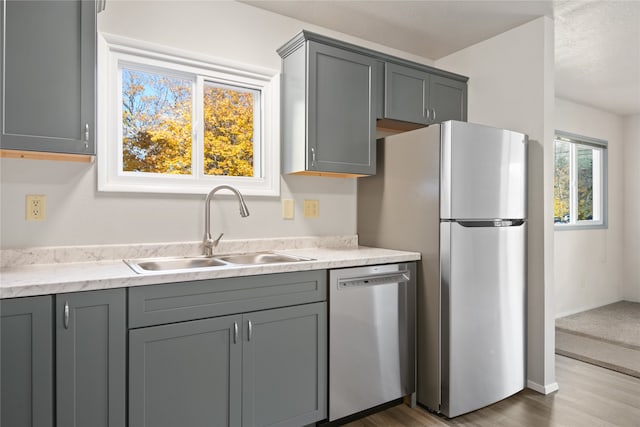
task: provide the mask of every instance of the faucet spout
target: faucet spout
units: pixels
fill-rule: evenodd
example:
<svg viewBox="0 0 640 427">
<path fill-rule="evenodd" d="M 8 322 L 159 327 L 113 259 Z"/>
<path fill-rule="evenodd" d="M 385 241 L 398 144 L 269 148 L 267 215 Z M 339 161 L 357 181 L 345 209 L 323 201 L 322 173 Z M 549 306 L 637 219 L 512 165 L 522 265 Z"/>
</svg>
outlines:
<svg viewBox="0 0 640 427">
<path fill-rule="evenodd" d="M 211 235 L 211 214 L 210 212 L 211 202 L 215 193 L 220 190 L 225 189 L 230 191 L 237 197 L 239 204 L 239 212 L 241 217 L 245 217 L 249 216 L 249 211 L 242 195 L 238 190 L 233 187 L 226 185 L 221 185 L 212 189 L 208 194 L 205 200 L 205 229 L 203 241 L 203 254 L 210 257 L 213 253 L 213 248 L 216 247 L 223 235 L 223 233 L 220 234 L 217 239 L 213 239 Z"/>
</svg>

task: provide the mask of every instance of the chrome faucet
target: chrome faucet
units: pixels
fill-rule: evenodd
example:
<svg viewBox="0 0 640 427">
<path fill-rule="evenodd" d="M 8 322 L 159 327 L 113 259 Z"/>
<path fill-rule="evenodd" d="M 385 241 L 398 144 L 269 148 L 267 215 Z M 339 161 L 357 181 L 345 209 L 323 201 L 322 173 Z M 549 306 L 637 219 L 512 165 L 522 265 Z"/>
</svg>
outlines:
<svg viewBox="0 0 640 427">
<path fill-rule="evenodd" d="M 216 247 L 223 235 L 222 233 L 214 240 L 211 235 L 210 207 L 213 196 L 218 190 L 225 189 L 230 190 L 237 197 L 239 204 L 240 216 L 245 217 L 249 216 L 249 211 L 242 195 L 237 189 L 227 185 L 221 185 L 212 189 L 208 194 L 205 201 L 205 230 L 203 242 L 203 254 L 210 257 L 213 253 L 213 248 Z"/>
</svg>

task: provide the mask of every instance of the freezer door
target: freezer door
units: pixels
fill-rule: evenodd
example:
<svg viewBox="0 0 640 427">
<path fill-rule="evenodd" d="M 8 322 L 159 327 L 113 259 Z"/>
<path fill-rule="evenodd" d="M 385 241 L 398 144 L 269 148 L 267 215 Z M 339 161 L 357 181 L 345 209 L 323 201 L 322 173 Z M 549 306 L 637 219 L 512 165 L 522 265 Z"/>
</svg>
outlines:
<svg viewBox="0 0 640 427">
<path fill-rule="evenodd" d="M 466 226 L 453 222 L 441 222 L 441 231 L 442 341 L 442 394 L 441 411 L 449 418 L 475 410 L 503 399 L 523 389 L 525 382 L 525 365 L 526 223 L 515 226 L 483 227 L 479 226 Z"/>
<path fill-rule="evenodd" d="M 441 192 L 440 217 L 444 219 L 465 219 L 526 218 L 526 190 L 527 136 L 521 133 L 470 123 L 454 121 L 448 121 L 441 124 Z"/>
</svg>

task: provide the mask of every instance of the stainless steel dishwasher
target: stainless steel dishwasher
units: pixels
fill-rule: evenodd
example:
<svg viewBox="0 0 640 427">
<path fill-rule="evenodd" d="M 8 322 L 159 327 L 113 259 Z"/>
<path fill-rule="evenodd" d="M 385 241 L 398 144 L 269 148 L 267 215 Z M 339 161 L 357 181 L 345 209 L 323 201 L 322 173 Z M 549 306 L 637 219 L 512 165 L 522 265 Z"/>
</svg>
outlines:
<svg viewBox="0 0 640 427">
<path fill-rule="evenodd" d="M 415 262 L 330 270 L 329 312 L 329 422 L 408 395 L 415 402 L 416 305 Z"/>
</svg>

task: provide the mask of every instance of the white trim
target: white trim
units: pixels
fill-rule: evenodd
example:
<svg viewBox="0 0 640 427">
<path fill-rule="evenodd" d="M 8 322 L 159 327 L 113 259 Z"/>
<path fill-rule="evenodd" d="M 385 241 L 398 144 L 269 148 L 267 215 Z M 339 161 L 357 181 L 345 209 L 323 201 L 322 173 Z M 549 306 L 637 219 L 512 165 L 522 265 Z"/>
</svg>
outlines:
<svg viewBox="0 0 640 427">
<path fill-rule="evenodd" d="M 546 395 L 555 392 L 559 390 L 559 386 L 557 382 L 554 382 L 550 384 L 545 385 L 541 385 L 530 380 L 527 380 L 527 388 L 531 389 L 539 393 Z"/>
<path fill-rule="evenodd" d="M 278 72 L 187 52 L 109 34 L 99 33 L 98 38 L 98 135 L 97 159 L 98 181 L 98 191 L 193 194 L 207 194 L 215 185 L 226 184 L 238 188 L 244 195 L 261 196 L 278 196 L 280 192 L 279 102 L 280 80 Z M 211 80 L 220 83 L 246 87 L 260 91 L 260 116 L 255 119 L 263 126 L 256 126 L 260 145 L 254 152 L 255 172 L 259 176 L 245 177 L 207 176 L 201 173 L 202 161 L 196 153 L 202 138 L 202 111 L 194 105 L 193 144 L 193 156 L 192 175 L 180 175 L 138 174 L 122 174 L 121 153 L 122 129 L 112 123 L 119 123 L 121 99 L 119 65 L 128 63 L 134 64 L 135 68 L 165 69 L 169 66 L 171 75 L 186 77 L 194 82 L 194 96 L 198 95 L 198 81 Z"/>
</svg>

